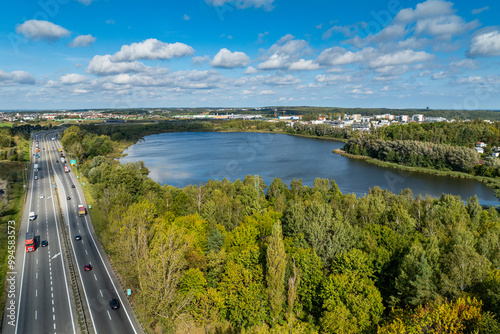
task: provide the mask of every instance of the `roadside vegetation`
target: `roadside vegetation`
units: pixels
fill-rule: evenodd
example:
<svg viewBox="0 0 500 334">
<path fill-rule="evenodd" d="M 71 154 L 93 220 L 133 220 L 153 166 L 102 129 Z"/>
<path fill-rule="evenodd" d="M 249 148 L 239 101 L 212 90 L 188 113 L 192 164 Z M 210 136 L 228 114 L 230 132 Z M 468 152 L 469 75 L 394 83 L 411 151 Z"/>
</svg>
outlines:
<svg viewBox="0 0 500 334">
<path fill-rule="evenodd" d="M 17 240 L 24 201 L 24 186 L 27 175 L 26 166 L 26 162 L 29 158 L 29 136 L 15 128 L 8 126 L 4 127 L 0 127 L 0 281 L 3 287 L 5 283 L 5 276 L 8 269 L 8 221 L 16 221 L 16 231 L 15 235 Z M 0 293 L 0 303 L 5 303 L 5 288 Z M 22 254 L 16 254 L 17 258 Z"/>
<path fill-rule="evenodd" d="M 396 194 L 375 187 L 365 196 L 357 198 L 352 194 L 342 194 L 333 180 L 317 179 L 312 187 L 304 186 L 300 180 L 293 180 L 289 186 L 277 178 L 267 186 L 260 177 L 250 176 L 238 181 L 212 180 L 203 185 L 180 188 L 156 183 L 148 177 L 148 171 L 142 162 L 121 164 L 116 160 L 116 148 L 141 134 L 139 129 L 129 128 L 132 133 L 121 133 L 125 127 L 90 126 L 66 128 L 62 141 L 67 152 L 77 157 L 92 194 L 92 213 L 100 239 L 126 286 L 132 289 L 132 301 L 143 324 L 152 333 L 180 333 L 200 331 L 210 333 L 498 333 L 500 310 L 500 216 L 494 208 L 483 209 L 475 196 L 463 203 L 459 197 L 444 195 L 437 199 L 413 195 L 409 189 Z M 206 123 L 188 123 L 191 131 L 208 131 Z M 170 124 L 172 130 L 182 128 L 177 124 Z"/>
</svg>

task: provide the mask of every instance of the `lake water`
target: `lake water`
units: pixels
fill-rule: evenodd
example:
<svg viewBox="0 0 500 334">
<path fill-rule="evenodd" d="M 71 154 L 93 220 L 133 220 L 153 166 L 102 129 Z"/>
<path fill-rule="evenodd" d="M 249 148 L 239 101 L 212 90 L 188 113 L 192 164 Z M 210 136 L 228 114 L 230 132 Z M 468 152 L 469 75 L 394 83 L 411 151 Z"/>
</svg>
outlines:
<svg viewBox="0 0 500 334">
<path fill-rule="evenodd" d="M 351 159 L 332 153 L 333 149 L 342 148 L 344 144 L 339 142 L 314 139 L 278 134 L 250 133 L 183 132 L 179 133 L 167 133 L 148 136 L 143 141 L 131 146 L 124 151 L 127 155 L 119 160 L 123 163 L 142 160 L 150 171 L 150 177 L 162 184 L 168 184 L 180 187 L 195 184 L 201 185 L 212 179 L 222 180 L 224 178 L 231 180 L 242 179 L 247 175 L 260 175 L 268 186 L 276 176 L 289 185 L 293 178 L 302 179 L 304 185 L 312 185 L 315 178 L 327 178 L 335 180 L 343 193 L 354 193 L 359 196 L 367 193 L 369 189 L 378 186 L 396 193 L 405 188 L 410 188 L 414 194 L 428 194 L 438 198 L 442 193 L 460 195 L 464 200 L 476 194 L 483 205 L 498 205 L 499 202 L 492 189 L 478 181 L 419 173 L 412 173 L 379 167 L 361 160 Z"/>
</svg>

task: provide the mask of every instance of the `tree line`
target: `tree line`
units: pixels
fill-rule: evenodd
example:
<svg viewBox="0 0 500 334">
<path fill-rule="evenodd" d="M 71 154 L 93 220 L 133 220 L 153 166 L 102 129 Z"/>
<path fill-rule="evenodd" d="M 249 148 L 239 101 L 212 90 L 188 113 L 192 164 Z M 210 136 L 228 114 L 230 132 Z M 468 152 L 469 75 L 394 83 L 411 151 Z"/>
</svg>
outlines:
<svg viewBox="0 0 500 334">
<path fill-rule="evenodd" d="M 475 196 L 464 202 L 458 197 L 443 194 L 440 198 L 414 196 L 409 189 L 396 194 L 376 187 L 363 197 L 341 193 L 333 180 L 317 179 L 312 186 L 304 186 L 300 180 L 294 180 L 288 185 L 276 178 L 267 186 L 260 177 L 248 176 L 241 180 L 210 180 L 205 184 L 180 188 L 156 183 L 148 177 L 148 171 L 142 162 L 121 165 L 104 155 L 95 155 L 89 152 L 106 152 L 107 148 L 79 146 L 66 139 L 77 137 L 83 142 L 99 145 L 111 141 L 115 148 L 117 143 L 107 136 L 72 127 L 64 131 L 65 150 L 81 150 L 82 171 L 90 184 L 93 199 L 92 214 L 100 239 L 120 275 L 135 292 L 133 302 L 143 324 L 151 332 L 170 332 L 203 329 L 208 333 L 499 333 L 500 304 L 500 216 L 494 208 L 483 209 Z"/>
</svg>

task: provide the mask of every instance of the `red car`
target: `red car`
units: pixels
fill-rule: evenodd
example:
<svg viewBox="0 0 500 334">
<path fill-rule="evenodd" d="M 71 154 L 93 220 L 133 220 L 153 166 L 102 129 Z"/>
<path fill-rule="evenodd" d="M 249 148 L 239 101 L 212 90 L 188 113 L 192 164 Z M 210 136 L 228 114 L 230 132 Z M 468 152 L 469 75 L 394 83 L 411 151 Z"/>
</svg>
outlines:
<svg viewBox="0 0 500 334">
<path fill-rule="evenodd" d="M 84 270 L 86 271 L 90 271 L 92 268 L 92 267 L 90 263 L 89 264 L 85 264 L 84 266 Z"/>
</svg>

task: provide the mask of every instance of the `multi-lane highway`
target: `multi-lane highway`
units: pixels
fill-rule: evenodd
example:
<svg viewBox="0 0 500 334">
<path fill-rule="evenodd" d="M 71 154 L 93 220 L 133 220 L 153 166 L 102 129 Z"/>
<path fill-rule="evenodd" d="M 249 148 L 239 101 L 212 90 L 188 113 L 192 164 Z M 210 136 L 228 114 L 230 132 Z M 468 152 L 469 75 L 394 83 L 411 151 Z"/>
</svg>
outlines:
<svg viewBox="0 0 500 334">
<path fill-rule="evenodd" d="M 90 310 L 90 315 L 93 328 L 96 333 L 116 334 L 138 333 L 131 318 L 131 311 L 124 302 L 124 296 L 118 292 L 117 284 L 111 277 L 110 271 L 105 264 L 104 258 L 96 245 L 94 237 L 89 228 L 89 218 L 88 213 L 82 217 L 78 215 L 78 204 L 86 205 L 77 179 L 67 160 L 65 164 L 60 161 L 60 153 L 58 149 L 62 148 L 56 139 L 49 151 L 53 165 L 55 177 L 60 198 L 66 200 L 62 202 L 63 214 L 68 225 L 71 238 L 72 248 L 75 257 L 79 275 L 83 284 L 85 298 Z M 118 299 L 120 306 L 117 310 L 110 307 L 109 299 Z M 84 264 L 90 264 L 93 268 L 89 271 L 84 270 Z M 69 166 L 69 173 L 64 173 L 64 166 Z M 80 236 L 82 240 L 75 240 L 76 235 Z"/>
<path fill-rule="evenodd" d="M 37 147 L 40 158 L 33 157 L 31 165 L 30 176 L 25 213 L 21 222 L 19 243 L 17 249 L 17 265 L 16 270 L 19 281 L 18 287 L 18 315 L 16 327 L 6 326 L 4 333 L 75 333 L 77 327 L 71 303 L 70 288 L 68 284 L 68 277 L 63 258 L 56 206 L 59 205 L 52 186 L 52 179 L 49 173 L 48 146 L 42 135 L 33 137 L 32 151 L 34 155 Z M 24 246 L 24 237 L 27 232 L 33 232 L 35 236 L 35 251 L 27 253 Z M 28 212 L 35 212 L 35 220 L 28 220 Z M 44 247 L 40 246 L 42 240 L 46 240 L 49 244 Z M 39 166 L 38 171 L 34 169 L 35 163 Z"/>
<path fill-rule="evenodd" d="M 87 210 L 84 216 L 78 215 L 78 204 L 86 205 L 82 189 L 68 161 L 61 161 L 61 147 L 54 132 L 47 132 L 33 136 L 31 170 L 26 204 L 16 251 L 16 294 L 17 318 L 14 326 L 4 326 L 1 332 L 18 334 L 31 333 L 79 333 L 83 332 L 112 334 L 143 333 L 135 321 L 132 310 L 124 294 L 110 268 L 105 256 L 97 246 L 93 234 L 89 228 L 90 218 Z M 87 325 L 82 327 L 78 320 L 72 288 L 69 283 L 69 273 L 64 260 L 66 251 L 71 252 L 74 258 L 74 269 L 80 278 L 82 300 L 87 310 Z M 64 228 L 69 230 L 71 249 L 63 249 L 58 213 L 59 206 L 62 211 Z M 26 252 L 24 242 L 25 232 L 34 232 L 36 241 L 36 251 Z M 108 301 L 113 298 L 119 301 L 119 309 L 113 309 Z M 34 212 L 36 216 L 34 220 L 28 221 L 29 212 Z M 92 269 L 88 271 L 84 270 L 85 264 L 90 264 Z M 47 240 L 48 246 L 42 247 L 42 240 Z M 39 158 L 35 157 L 37 147 Z M 33 167 L 38 163 L 38 171 Z M 77 241 L 75 235 L 81 236 Z M 70 170 L 66 173 L 65 166 Z"/>
</svg>

